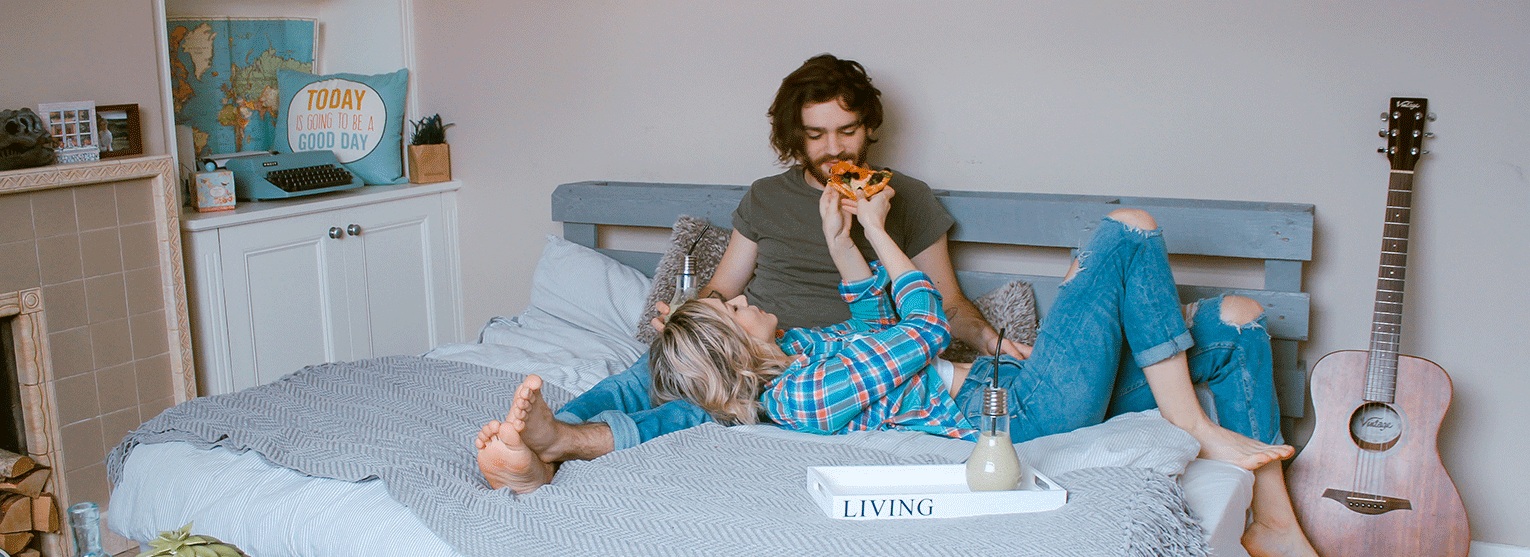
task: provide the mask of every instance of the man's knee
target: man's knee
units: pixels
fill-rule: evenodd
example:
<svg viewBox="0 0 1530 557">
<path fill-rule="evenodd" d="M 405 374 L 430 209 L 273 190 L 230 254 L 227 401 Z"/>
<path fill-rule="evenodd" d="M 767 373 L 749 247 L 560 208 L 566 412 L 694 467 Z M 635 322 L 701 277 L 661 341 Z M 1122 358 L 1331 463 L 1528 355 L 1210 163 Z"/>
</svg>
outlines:
<svg viewBox="0 0 1530 557">
<path fill-rule="evenodd" d="M 1157 223 L 1150 214 L 1145 211 L 1138 209 L 1123 208 L 1110 212 L 1108 217 L 1134 228 L 1145 230 L 1152 230 L 1158 227 Z"/>
<path fill-rule="evenodd" d="M 1227 295 L 1222 298 L 1220 308 L 1222 320 L 1227 323 L 1240 326 L 1254 322 L 1262 316 L 1264 309 L 1259 302 L 1245 297 L 1234 295 Z"/>
</svg>

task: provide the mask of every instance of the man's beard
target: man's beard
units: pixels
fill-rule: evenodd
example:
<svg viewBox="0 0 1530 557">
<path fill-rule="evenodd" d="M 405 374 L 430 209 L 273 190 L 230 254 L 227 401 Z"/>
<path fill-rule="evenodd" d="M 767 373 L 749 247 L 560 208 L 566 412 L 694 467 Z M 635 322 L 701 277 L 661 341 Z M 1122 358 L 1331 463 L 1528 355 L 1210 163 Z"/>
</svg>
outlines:
<svg viewBox="0 0 1530 557">
<path fill-rule="evenodd" d="M 869 149 L 869 144 L 863 146 L 860 152 L 853 155 L 845 153 L 821 157 L 812 161 L 806 165 L 807 172 L 822 186 L 826 186 L 829 181 L 829 176 L 823 171 L 822 167 L 827 163 L 840 160 L 849 160 L 853 162 L 858 166 L 865 166 L 865 160 Z"/>
</svg>

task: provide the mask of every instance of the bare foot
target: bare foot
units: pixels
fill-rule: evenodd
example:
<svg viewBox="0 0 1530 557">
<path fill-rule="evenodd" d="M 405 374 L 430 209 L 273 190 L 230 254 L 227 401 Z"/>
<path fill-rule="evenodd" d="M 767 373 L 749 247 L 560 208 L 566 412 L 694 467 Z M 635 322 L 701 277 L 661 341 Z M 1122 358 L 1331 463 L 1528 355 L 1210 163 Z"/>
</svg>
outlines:
<svg viewBox="0 0 1530 557">
<path fill-rule="evenodd" d="M 1247 527 L 1241 539 L 1242 544 L 1252 557 L 1317 557 L 1316 553 L 1300 529 L 1294 525 L 1287 527 L 1271 526 L 1255 521 Z"/>
<path fill-rule="evenodd" d="M 543 381 L 538 375 L 533 374 L 527 376 L 516 390 L 509 416 L 509 421 L 523 422 L 518 429 L 526 446 L 539 454 L 544 454 L 556 444 L 560 436 L 559 426 L 566 425 L 553 418 L 554 414 L 541 395 Z"/>
<path fill-rule="evenodd" d="M 1251 471 L 1257 470 L 1270 462 L 1287 459 L 1295 454 L 1295 448 L 1288 445 L 1273 445 L 1262 443 L 1208 422 L 1205 426 L 1194 430 L 1186 430 L 1201 443 L 1199 457 L 1233 464 Z"/>
<path fill-rule="evenodd" d="M 507 421 L 516 423 L 516 429 L 525 445 L 540 456 L 543 461 L 552 463 L 570 460 L 590 460 L 614 451 L 614 439 L 606 423 L 596 422 L 575 425 L 559 421 L 541 395 L 542 379 L 536 375 L 529 375 L 517 389 Z"/>
<path fill-rule="evenodd" d="M 521 442 L 519 434 L 511 424 L 492 421 L 482 428 L 475 439 L 475 445 L 478 449 L 477 459 L 481 471 L 491 487 L 496 489 L 508 487 L 518 494 L 529 493 L 550 482 L 554 475 L 555 469 L 553 464 L 542 462 L 538 455 Z"/>
</svg>

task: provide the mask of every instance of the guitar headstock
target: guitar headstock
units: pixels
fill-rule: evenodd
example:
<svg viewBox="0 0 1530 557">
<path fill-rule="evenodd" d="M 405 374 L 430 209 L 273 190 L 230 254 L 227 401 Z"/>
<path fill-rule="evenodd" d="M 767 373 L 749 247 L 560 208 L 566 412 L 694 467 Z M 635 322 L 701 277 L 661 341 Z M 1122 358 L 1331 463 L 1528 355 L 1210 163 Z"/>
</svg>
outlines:
<svg viewBox="0 0 1530 557">
<path fill-rule="evenodd" d="M 1380 133 L 1387 141 L 1387 146 L 1379 150 L 1388 156 L 1393 171 L 1412 171 L 1420 155 L 1429 153 L 1422 148 L 1423 139 L 1434 135 L 1425 131 L 1425 122 L 1435 120 L 1434 114 L 1427 112 L 1427 98 L 1391 98 L 1389 112 L 1382 114 L 1382 119 L 1386 126 Z"/>
</svg>

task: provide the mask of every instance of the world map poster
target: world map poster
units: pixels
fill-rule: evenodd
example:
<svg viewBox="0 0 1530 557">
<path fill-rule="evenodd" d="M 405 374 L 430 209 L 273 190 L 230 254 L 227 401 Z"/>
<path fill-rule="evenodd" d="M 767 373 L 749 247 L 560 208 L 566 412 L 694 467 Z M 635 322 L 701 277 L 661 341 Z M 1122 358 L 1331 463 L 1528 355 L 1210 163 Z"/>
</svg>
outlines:
<svg viewBox="0 0 1530 557">
<path fill-rule="evenodd" d="M 315 19 L 173 18 L 167 20 L 172 94 L 176 125 L 191 127 L 196 157 L 271 149 L 275 143 L 276 124 L 280 103 L 277 78 L 278 70 L 286 69 L 313 73 L 317 24 Z"/>
</svg>

